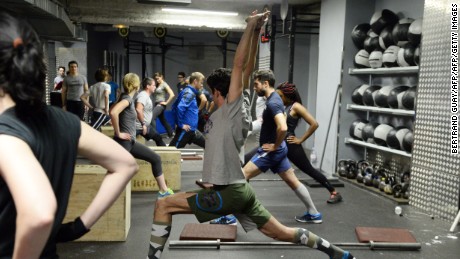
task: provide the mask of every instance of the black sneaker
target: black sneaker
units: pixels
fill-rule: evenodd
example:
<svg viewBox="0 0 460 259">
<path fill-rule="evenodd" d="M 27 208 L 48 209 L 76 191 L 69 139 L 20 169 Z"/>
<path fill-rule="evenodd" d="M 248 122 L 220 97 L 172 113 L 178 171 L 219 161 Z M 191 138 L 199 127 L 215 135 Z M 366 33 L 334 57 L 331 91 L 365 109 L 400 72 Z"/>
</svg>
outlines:
<svg viewBox="0 0 460 259">
<path fill-rule="evenodd" d="M 335 204 L 341 202 L 343 199 L 340 193 L 338 192 L 335 194 L 331 194 L 330 198 L 327 201 L 327 203 L 331 204 Z"/>
</svg>

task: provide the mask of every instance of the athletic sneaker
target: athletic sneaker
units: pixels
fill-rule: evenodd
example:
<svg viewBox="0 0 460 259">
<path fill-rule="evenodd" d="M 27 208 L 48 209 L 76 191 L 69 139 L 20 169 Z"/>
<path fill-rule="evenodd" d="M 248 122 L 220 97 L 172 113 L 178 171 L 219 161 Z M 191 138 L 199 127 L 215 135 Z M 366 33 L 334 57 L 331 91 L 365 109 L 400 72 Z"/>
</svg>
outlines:
<svg viewBox="0 0 460 259">
<path fill-rule="evenodd" d="M 210 220 L 210 224 L 215 224 L 232 225 L 237 225 L 237 220 L 235 216 L 233 215 L 226 215 L 228 216 L 223 216 L 219 218 L 215 219 L 211 221 Z"/>
<path fill-rule="evenodd" d="M 299 222 L 306 223 L 313 223 L 317 224 L 322 223 L 322 214 L 320 213 L 315 214 L 311 214 L 307 212 L 305 212 L 304 215 L 300 216 L 295 216 L 295 220 Z"/>
<path fill-rule="evenodd" d="M 330 198 L 327 201 L 327 203 L 331 204 L 335 204 L 341 202 L 343 199 L 340 193 L 338 192 L 335 193 L 337 194 L 331 194 Z"/>
<path fill-rule="evenodd" d="M 158 198 L 163 198 L 170 195 L 174 194 L 173 190 L 169 188 L 168 188 L 166 192 L 163 192 L 159 191 L 158 194 Z"/>
<path fill-rule="evenodd" d="M 344 253 L 341 259 L 357 259 L 347 251 L 344 251 Z M 330 259 L 333 259 L 331 256 Z"/>
</svg>

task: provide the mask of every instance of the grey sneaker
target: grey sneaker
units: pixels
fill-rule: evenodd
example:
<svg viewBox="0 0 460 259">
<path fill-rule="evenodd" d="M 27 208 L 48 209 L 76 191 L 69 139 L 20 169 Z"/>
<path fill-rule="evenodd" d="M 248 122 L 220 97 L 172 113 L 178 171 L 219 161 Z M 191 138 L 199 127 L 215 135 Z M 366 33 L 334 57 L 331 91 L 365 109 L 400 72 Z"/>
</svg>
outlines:
<svg viewBox="0 0 460 259">
<path fill-rule="evenodd" d="M 327 203 L 331 204 L 335 204 L 341 202 L 343 199 L 340 193 L 338 191 L 336 194 L 332 194 L 328 200 L 327 199 Z"/>
</svg>

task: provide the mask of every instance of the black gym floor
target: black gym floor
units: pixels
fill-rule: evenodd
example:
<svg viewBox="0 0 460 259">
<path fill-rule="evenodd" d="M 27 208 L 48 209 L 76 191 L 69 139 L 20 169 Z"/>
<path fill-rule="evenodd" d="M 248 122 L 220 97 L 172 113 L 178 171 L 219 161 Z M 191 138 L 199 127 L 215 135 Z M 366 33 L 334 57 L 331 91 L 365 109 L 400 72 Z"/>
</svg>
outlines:
<svg viewBox="0 0 460 259">
<path fill-rule="evenodd" d="M 304 227 L 333 243 L 358 242 L 355 233 L 355 226 L 374 227 L 407 228 L 422 245 L 421 251 L 408 251 L 372 250 L 365 248 L 349 248 L 353 255 L 360 259 L 377 258 L 435 258 L 439 259 L 448 258 L 460 258 L 460 225 L 456 228 L 454 233 L 448 233 L 451 223 L 437 218 L 433 220 L 430 216 L 408 205 L 402 206 L 403 212 L 403 217 L 395 215 L 394 210 L 396 204 L 388 199 L 345 182 L 345 187 L 337 188 L 343 195 L 344 201 L 336 205 L 327 204 L 328 193 L 325 188 L 308 188 L 317 208 L 323 215 L 323 224 L 304 224 L 296 222 L 292 217 L 303 212 L 305 208 L 285 183 L 281 181 L 256 181 L 260 179 L 276 179 L 280 178 L 270 173 L 258 175 L 251 183 L 263 205 L 283 224 L 294 227 Z M 150 226 L 152 222 L 153 206 L 157 193 L 132 193 L 131 226 L 127 240 L 123 242 L 76 242 L 58 245 L 58 252 L 61 258 L 121 258 L 146 259 L 150 234 Z M 328 258 L 325 254 L 306 247 L 226 247 L 219 250 L 213 249 L 190 249 L 170 250 L 166 247 L 161 258 L 169 258 L 173 259 L 182 258 L 217 258 L 221 259 L 250 258 L 270 259 L 289 258 Z M 182 190 L 189 190 L 196 189 L 195 180 L 201 178 L 202 160 L 183 161 L 182 168 Z M 169 240 L 178 240 L 183 227 L 187 223 L 198 223 L 193 215 L 175 215 L 173 219 L 172 231 Z M 247 242 L 254 241 L 274 241 L 262 235 L 257 230 L 247 233 L 238 224 L 237 241 Z M 296 172 L 298 178 L 307 179 L 306 175 L 300 172 Z"/>
</svg>

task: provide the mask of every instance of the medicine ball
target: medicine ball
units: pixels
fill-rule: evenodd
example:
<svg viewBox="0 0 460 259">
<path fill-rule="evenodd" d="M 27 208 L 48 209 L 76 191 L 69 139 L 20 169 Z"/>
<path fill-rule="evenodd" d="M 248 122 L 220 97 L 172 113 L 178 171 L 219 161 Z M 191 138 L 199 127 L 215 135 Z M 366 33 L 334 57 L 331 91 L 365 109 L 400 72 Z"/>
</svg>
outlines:
<svg viewBox="0 0 460 259">
<path fill-rule="evenodd" d="M 364 127 L 362 131 L 362 137 L 364 141 L 370 143 L 375 144 L 374 136 L 374 132 L 375 128 L 379 125 L 379 123 L 373 122 L 368 122 Z"/>
<path fill-rule="evenodd" d="M 355 55 L 354 64 L 356 68 L 366 68 L 370 67 L 369 60 L 369 54 L 366 50 L 362 49 Z"/>
<path fill-rule="evenodd" d="M 368 35 L 364 41 L 364 49 L 369 53 L 370 53 L 375 50 L 381 50 L 379 43 L 379 35 L 370 30 L 368 34 Z"/>
<path fill-rule="evenodd" d="M 387 100 L 388 104 L 391 108 L 398 109 L 402 109 L 403 107 L 402 102 L 402 98 L 405 93 L 406 90 L 410 88 L 407 86 L 399 86 L 394 88 L 393 88 L 390 93 Z"/>
<path fill-rule="evenodd" d="M 365 91 L 365 90 L 370 86 L 366 84 L 362 84 L 361 86 L 356 87 L 352 94 L 352 102 L 359 105 L 363 105 L 363 95 Z"/>
<path fill-rule="evenodd" d="M 412 152 L 413 143 L 414 139 L 413 133 L 414 132 L 410 131 L 406 133 L 403 139 L 403 141 L 402 146 L 404 150 L 410 153 Z"/>
<path fill-rule="evenodd" d="M 394 45 L 394 40 L 392 35 L 393 25 L 387 25 L 382 31 L 379 36 L 379 44 L 380 48 L 384 49 L 384 50 L 388 48 L 389 46 Z"/>
<path fill-rule="evenodd" d="M 419 44 L 421 40 L 422 26 L 423 21 L 421 17 L 420 19 L 417 19 L 410 24 L 408 31 L 408 40 L 415 45 L 417 45 Z"/>
<path fill-rule="evenodd" d="M 390 93 L 395 87 L 396 86 L 385 86 L 380 89 L 379 89 L 374 97 L 374 102 L 376 106 L 381 107 L 387 108 L 389 107 L 388 102 L 388 97 Z"/>
<path fill-rule="evenodd" d="M 414 63 L 418 66 L 420 62 L 420 46 L 417 46 L 416 50 L 415 48 L 414 57 Z"/>
<path fill-rule="evenodd" d="M 382 62 L 385 67 L 397 67 L 398 65 L 397 60 L 399 48 L 401 47 L 394 45 L 390 46 L 384 51 L 382 58 Z"/>
<path fill-rule="evenodd" d="M 373 50 L 369 56 L 369 63 L 371 68 L 378 68 L 382 67 L 382 52 L 379 50 Z"/>
<path fill-rule="evenodd" d="M 379 34 L 385 27 L 389 25 L 393 25 L 398 22 L 399 18 L 396 14 L 391 11 L 387 9 L 383 9 L 383 10 L 375 12 L 371 18 L 370 22 L 371 28 L 373 31 Z"/>
<path fill-rule="evenodd" d="M 355 26 L 352 31 L 351 36 L 353 42 L 355 46 L 359 49 L 363 49 L 364 47 L 364 40 L 365 40 L 370 29 L 370 24 L 366 23 L 362 23 Z"/>
<path fill-rule="evenodd" d="M 403 107 L 410 110 L 414 110 L 415 104 L 416 92 L 416 88 L 415 86 L 406 90 L 404 95 L 402 97 L 402 103 Z M 364 96 L 363 99 L 364 101 Z"/>
<path fill-rule="evenodd" d="M 393 127 L 387 124 L 381 124 L 377 126 L 374 131 L 374 141 L 375 141 L 377 145 L 385 146 L 387 145 L 386 140 L 388 134 L 393 128 Z"/>
<path fill-rule="evenodd" d="M 381 87 L 382 86 L 377 85 L 373 85 L 369 87 L 364 91 L 363 98 L 363 103 L 368 106 L 374 106 L 374 98 L 377 92 Z"/>
<path fill-rule="evenodd" d="M 415 46 L 410 43 L 408 43 L 399 49 L 398 53 L 397 62 L 401 67 L 414 66 L 416 65 L 415 60 Z"/>
<path fill-rule="evenodd" d="M 367 120 L 360 119 L 356 119 L 351 125 L 349 131 L 350 136 L 354 138 L 362 140 L 362 131 L 364 127 L 368 122 Z"/>
<path fill-rule="evenodd" d="M 401 128 L 397 129 L 393 129 L 388 132 L 388 133 L 386 141 L 388 146 L 395 149 L 402 150 L 403 148 L 403 140 L 406 133 L 410 131 L 409 129 L 405 128 Z"/>
<path fill-rule="evenodd" d="M 408 42 L 409 27 L 414 20 L 411 18 L 404 18 L 399 20 L 396 24 L 393 29 L 392 34 L 394 41 L 395 44 L 401 47 L 402 46 Z"/>
</svg>

